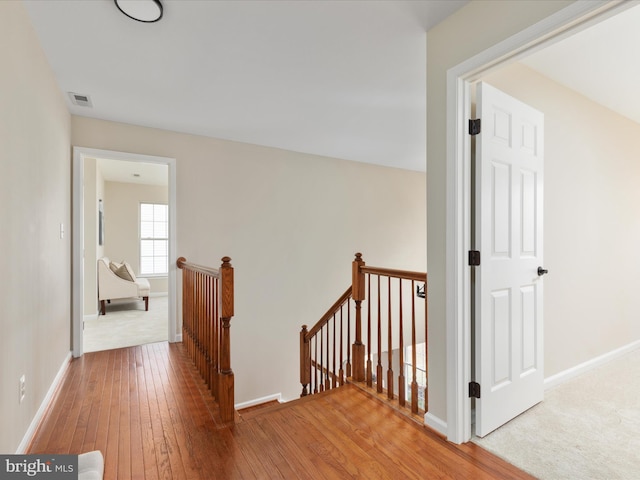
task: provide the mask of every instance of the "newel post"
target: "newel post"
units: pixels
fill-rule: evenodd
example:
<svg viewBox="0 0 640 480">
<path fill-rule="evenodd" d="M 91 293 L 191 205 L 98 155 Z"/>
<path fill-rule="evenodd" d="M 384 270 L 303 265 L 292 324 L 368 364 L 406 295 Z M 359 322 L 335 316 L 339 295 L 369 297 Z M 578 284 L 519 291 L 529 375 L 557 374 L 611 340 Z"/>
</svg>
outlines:
<svg viewBox="0 0 640 480">
<path fill-rule="evenodd" d="M 307 389 L 310 382 L 310 343 L 307 337 L 308 330 L 307 329 L 307 325 L 303 325 L 300 334 L 300 382 L 302 386 L 301 398 L 309 394 Z"/>
<path fill-rule="evenodd" d="M 220 288 L 220 314 L 222 326 L 220 349 L 219 393 L 218 398 L 221 418 L 224 423 L 233 422 L 234 418 L 234 375 L 231 368 L 230 353 L 230 321 L 234 314 L 234 270 L 230 262 L 232 260 L 228 257 L 223 257 L 220 272 L 221 283 Z"/>
<path fill-rule="evenodd" d="M 352 297 L 355 302 L 355 340 L 352 348 L 353 366 L 353 371 L 352 376 L 353 380 L 361 382 L 365 380 L 365 373 L 364 362 L 365 350 L 362 338 L 361 304 L 365 297 L 365 277 L 361 269 L 366 263 L 362 260 L 362 253 L 355 253 L 355 259 L 352 263 Z"/>
</svg>

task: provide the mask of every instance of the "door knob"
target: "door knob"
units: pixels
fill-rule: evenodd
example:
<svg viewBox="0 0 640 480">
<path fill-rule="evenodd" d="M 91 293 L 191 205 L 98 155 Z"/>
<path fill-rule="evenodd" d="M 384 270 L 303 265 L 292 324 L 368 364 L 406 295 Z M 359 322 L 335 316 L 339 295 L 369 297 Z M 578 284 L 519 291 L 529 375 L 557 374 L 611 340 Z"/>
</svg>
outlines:
<svg viewBox="0 0 640 480">
<path fill-rule="evenodd" d="M 543 267 L 538 267 L 537 272 L 538 276 L 541 276 L 548 273 L 548 270 L 546 269 L 541 268 Z"/>
</svg>

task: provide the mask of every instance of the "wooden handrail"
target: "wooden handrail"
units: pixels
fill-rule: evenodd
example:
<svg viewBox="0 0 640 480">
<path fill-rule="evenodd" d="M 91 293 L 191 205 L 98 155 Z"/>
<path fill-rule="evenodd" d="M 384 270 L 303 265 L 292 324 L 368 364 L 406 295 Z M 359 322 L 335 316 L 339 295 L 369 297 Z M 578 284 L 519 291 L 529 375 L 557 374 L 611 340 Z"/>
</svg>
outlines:
<svg viewBox="0 0 640 480">
<path fill-rule="evenodd" d="M 384 276 L 395 278 L 400 278 L 417 281 L 426 282 L 427 278 L 427 274 L 423 272 L 418 272 L 392 269 L 377 267 L 363 266 L 360 271 L 364 274 L 368 274 Z"/>
<path fill-rule="evenodd" d="M 342 305 L 351 297 L 352 288 L 350 285 L 343 294 L 339 298 L 328 310 L 312 328 L 306 334 L 306 338 L 309 339 L 315 335 L 327 322 L 333 315 L 338 308 Z"/>
<path fill-rule="evenodd" d="M 215 277 L 219 276 L 220 271 L 213 268 L 208 267 L 189 262 L 188 263 L 184 257 L 179 257 L 176 262 L 178 268 L 183 269 L 187 269 L 192 271 L 201 273 Z M 224 262 L 224 258 L 229 258 L 224 256 L 223 260 Z"/>
<path fill-rule="evenodd" d="M 205 381 L 218 405 L 222 423 L 232 423 L 234 419 L 234 376 L 230 362 L 230 323 L 234 313 L 234 270 L 228 257 L 223 257 L 221 266 L 219 270 L 187 262 L 184 257 L 179 257 L 176 263 L 178 268 L 183 269 L 183 343 L 189 355 Z"/>
<path fill-rule="evenodd" d="M 304 325 L 300 333 L 300 379 L 303 396 L 339 386 L 348 381 L 359 383 L 381 394 L 385 391 L 387 399 L 403 407 L 407 404 L 413 414 L 428 410 L 428 380 L 416 373 L 428 371 L 426 348 L 428 330 L 426 301 L 427 291 L 427 274 L 422 272 L 367 266 L 358 252 L 352 264 L 352 284 L 310 330 Z M 424 315 L 425 359 L 418 368 L 416 345 L 418 339 L 417 318 Z M 411 354 L 406 361 L 407 369 L 405 373 L 405 347 L 411 346 Z M 416 308 L 417 302 L 424 302 L 424 312 Z M 418 405 L 420 396 L 424 396 L 424 407 Z M 366 335 L 366 346 L 363 340 L 363 331 Z M 351 312 L 355 321 L 351 324 Z M 383 362 L 387 370 L 384 375 Z M 372 294 L 372 282 L 375 287 Z"/>
</svg>

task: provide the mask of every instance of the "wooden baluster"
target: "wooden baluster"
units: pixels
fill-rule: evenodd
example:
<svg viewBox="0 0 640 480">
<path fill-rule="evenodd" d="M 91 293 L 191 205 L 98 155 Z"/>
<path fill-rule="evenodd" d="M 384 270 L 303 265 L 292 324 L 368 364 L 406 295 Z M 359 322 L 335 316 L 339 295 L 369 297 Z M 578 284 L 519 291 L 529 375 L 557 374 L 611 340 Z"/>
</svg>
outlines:
<svg viewBox="0 0 640 480">
<path fill-rule="evenodd" d="M 331 390 L 330 369 L 330 351 L 329 347 L 330 343 L 330 334 L 329 323 L 325 324 L 326 332 L 326 367 L 324 368 L 325 382 L 325 390 Z"/>
<path fill-rule="evenodd" d="M 202 274 L 201 273 L 199 281 L 199 297 L 200 295 L 199 313 L 201 328 L 201 341 L 202 347 L 201 370 L 201 374 L 208 388 L 209 387 L 207 375 L 207 358 L 208 354 L 207 350 L 208 348 L 206 332 L 206 316 L 204 312 L 206 303 L 206 294 L 205 285 L 206 275 Z"/>
<path fill-rule="evenodd" d="M 302 386 L 302 392 L 300 396 L 304 398 L 308 393 L 307 389 L 310 382 L 310 344 L 307 338 L 307 325 L 303 325 L 300 334 L 300 382 Z"/>
<path fill-rule="evenodd" d="M 186 311 L 187 313 L 186 282 L 186 272 L 182 269 L 183 265 L 182 264 L 187 260 L 183 257 L 179 257 L 176 263 L 178 268 L 182 270 L 182 329 L 183 345 L 188 349 L 188 337 L 186 325 L 187 323 L 185 316 Z"/>
<path fill-rule="evenodd" d="M 192 361 L 194 361 L 195 357 L 195 348 L 194 329 L 193 306 L 194 302 L 193 283 L 193 279 L 194 273 L 190 271 L 187 273 L 188 283 L 188 290 L 187 294 L 188 302 L 188 316 L 189 334 L 189 354 Z"/>
<path fill-rule="evenodd" d="M 372 386 L 372 339 L 371 312 L 371 276 L 369 273 L 367 276 L 367 343 L 366 378 L 367 386 L 371 388 Z"/>
<path fill-rule="evenodd" d="M 198 306 L 198 289 L 197 291 L 199 273 L 194 273 L 193 283 L 194 282 L 193 304 L 192 305 L 193 313 L 194 343 L 194 363 L 199 372 L 199 362 L 200 346 L 199 329 Z"/>
<path fill-rule="evenodd" d="M 206 303 L 205 294 L 205 286 L 204 288 L 205 275 L 201 274 L 199 277 L 199 286 L 198 290 L 199 294 L 199 312 L 198 312 L 200 327 L 201 349 L 201 366 L 200 368 L 202 377 L 205 381 L 208 387 L 206 366 L 207 358 L 207 347 L 208 349 L 206 333 L 206 317 L 204 313 L 205 301 Z"/>
<path fill-rule="evenodd" d="M 203 350 L 202 367 L 203 372 L 202 374 L 208 387 L 211 388 L 211 385 L 209 381 L 209 349 L 210 347 L 208 333 L 208 318 L 206 314 L 207 302 L 207 291 L 206 289 L 207 275 L 202 274 L 201 277 L 201 299 L 200 314 L 202 319 L 201 323 L 202 323 Z"/>
<path fill-rule="evenodd" d="M 191 356 L 191 341 L 190 334 L 189 303 L 189 299 L 190 291 L 188 287 L 189 281 L 189 273 L 186 269 L 183 272 L 183 339 L 188 355 Z"/>
<path fill-rule="evenodd" d="M 196 272 L 194 282 L 194 296 L 195 294 L 194 307 L 195 331 L 195 336 L 196 344 L 197 348 L 196 353 L 195 363 L 199 373 L 201 374 L 200 363 L 200 358 L 202 349 L 200 333 L 200 315 L 199 317 L 200 298 L 199 283 L 201 274 Z"/>
<path fill-rule="evenodd" d="M 220 416 L 223 422 L 233 422 L 234 418 L 234 376 L 230 362 L 230 321 L 234 314 L 234 271 L 231 265 L 229 257 L 223 257 L 220 269 L 221 283 L 221 316 L 222 324 L 220 358 L 219 397 Z"/>
<path fill-rule="evenodd" d="M 209 375 L 209 384 L 213 393 L 216 383 L 216 378 L 218 375 L 215 365 L 215 355 L 218 350 L 216 343 L 216 328 L 215 311 L 218 300 L 215 294 L 216 282 L 216 277 L 208 277 L 207 288 L 207 323 L 209 326 Z"/>
<path fill-rule="evenodd" d="M 193 272 L 189 271 L 187 277 L 188 275 L 188 287 L 189 289 L 187 294 L 188 300 L 188 312 L 189 336 L 189 354 L 192 361 L 194 361 L 195 357 L 195 346 L 194 329 L 193 306 L 194 302 L 193 283 Z"/>
<path fill-rule="evenodd" d="M 317 361 L 318 357 L 317 355 L 318 347 L 318 336 L 317 333 L 314 337 L 314 356 L 313 360 L 314 370 L 314 385 L 313 392 L 314 394 L 318 393 L 319 389 L 318 388 L 318 365 Z"/>
<path fill-rule="evenodd" d="M 216 318 L 217 326 L 217 336 L 218 336 L 216 345 L 217 351 L 217 366 L 216 368 L 218 380 L 217 379 L 219 389 L 219 377 L 221 370 L 221 359 L 222 337 L 222 283 L 220 277 L 217 282 L 218 294 L 218 298 L 217 302 L 218 314 Z"/>
<path fill-rule="evenodd" d="M 347 301 L 347 353 L 346 376 L 347 378 L 351 378 L 352 374 L 351 353 L 351 344 L 350 339 L 351 327 L 350 329 L 351 321 L 351 315 L 350 317 L 351 309 L 350 305 L 351 301 L 349 298 Z"/>
<path fill-rule="evenodd" d="M 388 306 L 388 359 L 387 382 L 387 393 L 388 399 L 394 399 L 393 364 L 392 321 L 391 294 L 391 277 L 388 277 L 388 296 L 387 300 Z"/>
<path fill-rule="evenodd" d="M 412 314 L 411 312 L 412 324 L 412 338 L 411 342 L 412 350 L 412 357 L 411 361 L 412 365 L 411 399 L 411 410 L 413 414 L 418 414 L 418 395 L 417 372 L 416 341 L 416 329 L 415 306 L 415 296 L 413 293 L 415 290 L 415 281 L 412 279 L 411 284 Z"/>
<path fill-rule="evenodd" d="M 212 357 L 212 367 L 213 373 L 212 392 L 214 392 L 214 398 L 218 399 L 219 391 L 220 358 L 220 343 L 221 339 L 220 316 L 220 279 L 214 276 L 213 281 L 213 312 L 212 316 L 213 332 L 213 340 L 212 344 L 213 348 Z"/>
<path fill-rule="evenodd" d="M 428 300 L 427 302 L 428 293 L 427 282 L 428 284 L 428 276 L 425 280 L 424 289 L 424 297 L 425 305 L 424 309 L 425 315 L 425 375 L 424 402 L 425 406 L 424 408 L 425 412 L 428 412 L 428 389 L 429 381 L 428 358 L 428 336 Z"/>
<path fill-rule="evenodd" d="M 207 362 L 208 352 L 208 340 L 206 332 L 207 332 L 207 320 L 205 312 L 206 302 L 206 289 L 205 285 L 206 279 L 206 275 L 202 274 L 200 276 L 200 298 L 199 315 L 201 319 L 202 351 L 202 359 L 201 374 L 208 388 L 210 388 L 208 380 Z"/>
<path fill-rule="evenodd" d="M 355 320 L 355 340 L 353 346 L 353 380 L 359 382 L 364 381 L 365 376 L 364 363 L 364 346 L 362 342 L 361 303 L 365 296 L 365 290 L 364 275 L 360 268 L 365 265 L 361 253 L 356 253 L 356 257 L 352 264 L 352 297 L 356 303 L 355 308 L 356 317 Z"/>
<path fill-rule="evenodd" d="M 403 316 L 402 279 L 398 278 L 399 286 L 399 366 L 398 389 L 398 401 L 400 406 L 405 406 L 406 402 L 406 390 L 404 370 L 404 350 L 403 327 Z"/>
<path fill-rule="evenodd" d="M 338 386 L 337 382 L 336 367 L 336 315 L 334 312 L 333 319 L 333 335 L 332 358 L 332 388 L 336 388 Z"/>
<path fill-rule="evenodd" d="M 197 328 L 197 335 L 199 347 L 197 364 L 200 374 L 204 379 L 204 359 L 205 349 L 203 331 L 202 307 L 204 302 L 202 296 L 202 286 L 203 274 L 200 272 L 197 276 L 196 289 L 197 301 L 196 306 Z"/>
<path fill-rule="evenodd" d="M 382 354 L 382 340 L 381 317 L 381 286 L 380 275 L 377 275 L 377 328 L 378 338 L 377 347 L 378 345 L 377 354 L 378 359 L 377 366 L 377 392 L 382 394 L 383 390 L 383 377 Z"/>
<path fill-rule="evenodd" d="M 344 305 L 340 307 L 340 333 L 339 352 L 340 350 L 339 359 L 340 363 L 339 368 L 339 384 L 344 386 L 345 379 L 344 379 L 343 356 L 344 345 L 343 340 L 343 315 Z"/>
<path fill-rule="evenodd" d="M 324 358 L 324 337 L 323 330 L 324 332 L 324 327 L 320 329 L 320 367 L 320 389 L 319 387 L 320 392 L 325 391 L 324 377 L 323 362 Z"/>
<path fill-rule="evenodd" d="M 196 348 L 195 329 L 194 306 L 195 301 L 194 284 L 194 280 L 195 272 L 189 272 L 189 316 L 190 338 L 190 351 L 189 351 L 191 359 L 195 365 Z"/>
</svg>

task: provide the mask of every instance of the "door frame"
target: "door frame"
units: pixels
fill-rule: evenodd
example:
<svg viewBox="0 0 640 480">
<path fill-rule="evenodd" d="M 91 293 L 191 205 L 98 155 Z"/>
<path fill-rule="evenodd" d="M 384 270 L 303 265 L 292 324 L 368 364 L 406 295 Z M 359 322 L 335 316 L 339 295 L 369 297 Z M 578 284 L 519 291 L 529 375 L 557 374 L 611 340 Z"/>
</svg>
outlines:
<svg viewBox="0 0 640 480">
<path fill-rule="evenodd" d="M 467 121 L 471 116 L 471 104 L 470 85 L 492 71 L 505 66 L 637 4 L 620 0 L 579 0 L 532 26 L 458 64 L 447 71 L 446 86 L 447 130 L 446 211 L 446 374 L 447 439 L 455 443 L 462 443 L 470 440 L 472 423 L 471 401 L 468 395 L 468 386 L 471 376 L 471 274 L 466 261 L 473 233 L 471 229 L 471 159 L 470 138 L 467 132 Z"/>
<path fill-rule="evenodd" d="M 124 161 L 161 164 L 168 166 L 169 229 L 169 261 L 168 284 L 168 338 L 169 342 L 181 341 L 181 335 L 176 334 L 177 326 L 176 297 L 177 299 L 176 280 L 177 225 L 176 216 L 176 158 L 171 158 L 73 146 L 72 183 L 72 222 L 72 260 L 73 264 L 72 273 L 72 352 L 74 357 L 79 357 L 83 355 L 84 284 L 84 158 L 101 158 Z"/>
</svg>

